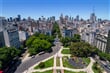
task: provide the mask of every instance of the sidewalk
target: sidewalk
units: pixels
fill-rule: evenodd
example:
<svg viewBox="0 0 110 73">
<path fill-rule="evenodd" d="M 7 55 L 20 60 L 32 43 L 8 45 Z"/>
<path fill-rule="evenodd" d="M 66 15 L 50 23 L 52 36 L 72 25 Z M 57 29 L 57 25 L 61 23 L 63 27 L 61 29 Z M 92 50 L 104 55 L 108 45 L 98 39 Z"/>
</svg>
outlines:
<svg viewBox="0 0 110 73">
<path fill-rule="evenodd" d="M 92 67 L 95 61 L 91 56 L 90 58 L 91 62 L 90 63 L 87 67 L 87 69 L 86 67 L 87 73 L 94 73 L 92 69 Z"/>
<path fill-rule="evenodd" d="M 81 71 L 89 73 L 94 73 L 92 69 L 92 67 L 95 61 L 91 56 L 90 58 L 91 62 L 89 64 L 86 68 L 80 69 L 75 69 L 63 67 L 62 57 L 65 56 L 70 56 L 70 54 L 61 54 L 61 52 L 63 49 L 63 47 L 60 47 L 62 48 L 58 51 L 59 52 L 54 55 L 42 61 L 41 61 L 28 69 L 28 70 L 23 73 L 30 73 L 38 71 L 39 72 L 43 72 L 49 70 L 53 70 L 53 73 L 57 73 L 57 70 L 61 70 L 61 73 L 64 73 L 64 70 L 75 72 L 80 72 Z M 50 59 L 51 58 L 54 57 L 54 61 L 53 65 L 54 63 L 53 67 L 46 68 L 44 69 L 40 69 L 34 70 L 34 67 L 40 63 L 41 62 L 43 62 Z M 60 66 L 56 66 L 56 57 L 59 57 L 60 59 Z"/>
</svg>

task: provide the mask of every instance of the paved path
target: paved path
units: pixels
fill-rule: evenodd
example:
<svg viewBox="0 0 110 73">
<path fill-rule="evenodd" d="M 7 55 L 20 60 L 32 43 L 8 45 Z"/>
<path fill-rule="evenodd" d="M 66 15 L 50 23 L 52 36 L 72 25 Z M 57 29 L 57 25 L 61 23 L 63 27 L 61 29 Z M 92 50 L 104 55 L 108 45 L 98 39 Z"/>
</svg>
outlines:
<svg viewBox="0 0 110 73">
<path fill-rule="evenodd" d="M 53 69 L 53 73 L 56 73 L 56 60 L 57 54 L 55 54 L 54 57 L 54 64 Z"/>
<path fill-rule="evenodd" d="M 27 53 L 23 59 L 22 58 L 22 62 L 23 62 L 27 60 L 31 59 L 31 57 L 29 57 L 29 53 L 28 54 Z"/>
<path fill-rule="evenodd" d="M 94 59 L 90 57 L 91 62 L 90 63 L 87 67 L 87 69 L 86 67 L 87 73 L 94 73 L 92 69 L 92 67 L 95 61 Z"/>
<path fill-rule="evenodd" d="M 47 59 L 43 61 L 45 61 L 53 57 L 54 57 L 54 64 L 53 62 L 54 66 L 52 67 L 47 68 L 43 69 L 39 69 L 35 70 L 33 69 L 37 64 L 38 66 L 38 63 L 30 68 L 30 69 L 24 72 L 25 73 L 30 73 L 38 71 L 39 72 L 43 72 L 49 70 L 53 70 L 53 73 L 56 73 L 56 70 L 60 69 L 61 71 L 61 73 L 64 73 L 64 70 L 75 72 L 80 72 L 81 71 L 89 73 L 94 73 L 92 69 L 92 66 L 95 61 L 94 59 L 90 57 L 91 62 L 89 64 L 86 68 L 80 69 L 76 69 L 63 67 L 62 58 L 62 56 L 71 56 L 68 54 L 69 55 L 61 54 L 62 48 L 61 46 L 61 49 L 57 52 L 59 53 L 57 53 L 53 56 L 52 56 Z M 60 57 L 60 66 L 56 66 L 56 57 Z"/>
<path fill-rule="evenodd" d="M 43 60 L 52 56 L 57 53 L 60 48 L 60 46 L 55 47 L 57 46 L 53 47 L 53 49 L 52 47 L 53 51 L 52 53 L 46 53 L 42 55 L 38 56 L 34 58 L 32 58 L 22 62 L 15 72 L 16 73 L 22 73 L 27 70 L 30 70 L 28 69 L 37 63 Z M 57 48 L 57 49 L 56 50 L 56 48 Z"/>
</svg>

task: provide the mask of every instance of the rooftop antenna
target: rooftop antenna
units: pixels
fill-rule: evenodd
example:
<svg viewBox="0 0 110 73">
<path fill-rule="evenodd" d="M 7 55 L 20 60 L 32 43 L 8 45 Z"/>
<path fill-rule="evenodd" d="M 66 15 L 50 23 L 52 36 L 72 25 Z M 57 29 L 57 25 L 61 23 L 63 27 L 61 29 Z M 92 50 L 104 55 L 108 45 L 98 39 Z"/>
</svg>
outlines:
<svg viewBox="0 0 110 73">
<path fill-rule="evenodd" d="M 95 13 L 95 7 L 93 5 L 93 13 Z"/>
</svg>

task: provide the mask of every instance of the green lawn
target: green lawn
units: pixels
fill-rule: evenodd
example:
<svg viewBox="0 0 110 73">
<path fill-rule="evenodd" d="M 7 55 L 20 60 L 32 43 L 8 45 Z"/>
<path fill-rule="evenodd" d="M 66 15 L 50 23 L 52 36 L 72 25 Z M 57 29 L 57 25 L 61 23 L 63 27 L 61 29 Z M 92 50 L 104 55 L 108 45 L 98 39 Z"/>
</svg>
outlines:
<svg viewBox="0 0 110 73">
<path fill-rule="evenodd" d="M 32 72 L 35 73 L 53 73 L 53 71 L 51 70 L 43 72 Z"/>
<path fill-rule="evenodd" d="M 63 49 L 61 53 L 64 54 L 70 54 L 70 49 Z"/>
<path fill-rule="evenodd" d="M 90 58 L 86 58 L 84 57 L 82 58 L 84 63 L 87 65 L 89 65 L 90 61 Z"/>
<path fill-rule="evenodd" d="M 45 66 L 44 68 L 52 67 L 54 62 L 53 58 L 50 59 L 44 62 Z M 35 69 L 39 69 L 40 68 L 38 64 L 35 68 Z"/>
<path fill-rule="evenodd" d="M 74 68 L 71 64 L 70 65 L 67 59 L 67 57 L 63 57 L 62 59 L 63 63 L 63 66 L 69 68 Z"/>
<path fill-rule="evenodd" d="M 81 72 L 83 71 L 79 72 L 74 72 L 65 70 L 64 73 L 87 73 L 85 72 Z"/>
<path fill-rule="evenodd" d="M 58 56 L 56 59 L 56 66 L 60 66 L 60 58 Z"/>
<path fill-rule="evenodd" d="M 69 47 L 63 47 L 63 49 L 69 49 Z"/>
</svg>

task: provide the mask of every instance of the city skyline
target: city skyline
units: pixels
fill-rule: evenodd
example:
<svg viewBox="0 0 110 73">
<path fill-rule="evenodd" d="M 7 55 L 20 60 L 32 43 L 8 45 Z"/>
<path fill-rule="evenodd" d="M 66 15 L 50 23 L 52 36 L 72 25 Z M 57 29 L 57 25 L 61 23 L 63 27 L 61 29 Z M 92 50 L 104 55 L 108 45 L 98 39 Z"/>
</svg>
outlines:
<svg viewBox="0 0 110 73">
<path fill-rule="evenodd" d="M 0 73 L 96 73 L 94 72 L 101 73 L 110 73 L 110 17 L 110 5 L 109 7 L 110 0 L 56 0 L 4 0 L 0 0 Z"/>
<path fill-rule="evenodd" d="M 5 0 L 1 0 L 0 3 L 1 7 L 0 5 L 0 9 L 1 11 L 0 16 L 3 16 L 8 18 L 9 17 L 14 17 L 19 14 L 25 18 L 27 18 L 29 16 L 35 19 L 36 19 L 42 16 L 46 17 L 55 16 L 57 20 L 62 12 L 64 15 L 73 16 L 71 17 L 76 17 L 78 14 L 80 17 L 81 18 L 88 19 L 90 18 L 90 14 L 93 12 L 95 12 L 95 13 L 98 18 L 105 19 L 110 19 L 110 15 L 109 13 L 110 9 L 109 6 L 110 0 L 83 0 L 84 1 L 80 0 L 73 0 L 75 1 L 69 0 L 70 1 L 64 0 L 61 1 L 57 0 L 36 0 L 38 1 L 34 0 L 30 0 L 32 1 L 28 0 L 29 1 L 24 0 L 13 0 L 9 1 Z"/>
</svg>

